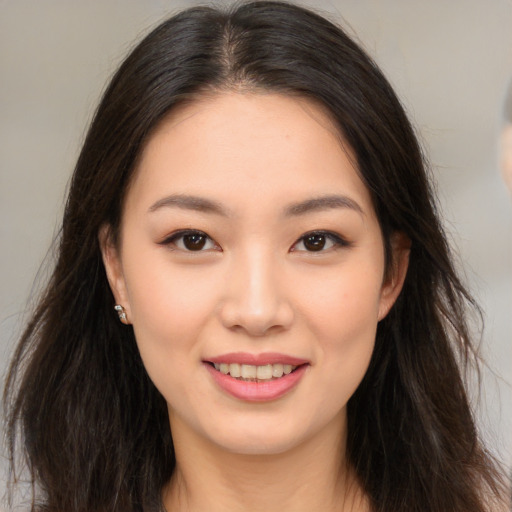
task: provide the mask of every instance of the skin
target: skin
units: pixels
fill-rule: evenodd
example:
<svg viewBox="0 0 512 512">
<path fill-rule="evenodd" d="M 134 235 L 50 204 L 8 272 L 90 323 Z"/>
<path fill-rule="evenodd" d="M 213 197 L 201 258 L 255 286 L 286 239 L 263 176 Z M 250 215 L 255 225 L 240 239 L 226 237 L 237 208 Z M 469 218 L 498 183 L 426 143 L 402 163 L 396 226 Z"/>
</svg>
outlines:
<svg viewBox="0 0 512 512">
<path fill-rule="evenodd" d="M 502 131 L 500 143 L 500 165 L 503 178 L 511 195 L 512 195 L 512 123 L 507 123 L 504 127 Z"/>
<path fill-rule="evenodd" d="M 377 323 L 388 313 L 401 289 L 407 268 L 409 243 L 401 234 L 394 235 L 392 272 L 385 273 L 384 247 L 380 227 L 369 195 L 326 112 L 308 100 L 274 94 L 229 92 L 207 97 L 173 111 L 150 138 L 128 192 L 123 213 L 119 246 L 111 245 L 107 226 L 100 235 L 107 275 L 116 301 L 124 306 L 149 375 L 168 403 L 170 423 L 176 450 L 177 469 L 163 496 L 168 510 L 255 511 L 367 510 L 368 505 L 344 459 L 346 439 L 346 405 L 366 372 L 374 346 Z M 207 358 L 238 351 L 254 354 L 277 352 L 309 361 L 303 377 L 291 391 L 278 399 L 255 403 L 233 397 L 219 387 L 203 364 Z M 183 238 L 172 235 L 185 228 L 208 234 L 202 250 L 188 251 Z M 176 194 L 208 199 L 223 209 L 222 213 L 196 209 L 198 202 L 176 205 Z M 332 232 L 344 242 L 325 236 L 322 251 L 311 251 L 303 236 L 313 231 Z M 336 195 L 343 199 L 314 209 L 303 208 L 306 201 Z M 292 205 L 302 204 L 302 211 L 289 212 Z"/>
</svg>

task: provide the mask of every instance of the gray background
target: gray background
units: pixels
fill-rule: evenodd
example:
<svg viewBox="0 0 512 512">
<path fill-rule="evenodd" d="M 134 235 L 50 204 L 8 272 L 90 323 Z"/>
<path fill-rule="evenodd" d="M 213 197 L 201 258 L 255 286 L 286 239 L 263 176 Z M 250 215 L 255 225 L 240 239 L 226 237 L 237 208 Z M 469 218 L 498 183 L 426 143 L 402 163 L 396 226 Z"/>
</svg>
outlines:
<svg viewBox="0 0 512 512">
<path fill-rule="evenodd" d="M 497 163 L 497 145 L 505 92 L 512 73 L 512 0 L 345 0 L 305 0 L 302 4 L 320 9 L 355 34 L 384 70 L 401 97 L 426 148 L 435 171 L 446 229 L 464 266 L 465 279 L 487 313 L 482 350 L 490 368 L 484 371 L 484 390 L 481 411 L 481 427 L 495 451 L 510 465 L 512 456 L 512 202 L 500 178 Z M 158 21 L 180 8 L 201 3 L 193 1 L 47 0 L 0 0 L 0 374 L 4 375 L 8 357 L 23 324 L 36 275 L 59 224 L 67 183 L 88 123 L 105 82 L 130 47 Z M 43 279 L 49 272 L 43 269 L 40 273 Z M 0 479 L 0 496 L 4 485 Z M 6 465 L 0 458 L 0 469 Z"/>
</svg>

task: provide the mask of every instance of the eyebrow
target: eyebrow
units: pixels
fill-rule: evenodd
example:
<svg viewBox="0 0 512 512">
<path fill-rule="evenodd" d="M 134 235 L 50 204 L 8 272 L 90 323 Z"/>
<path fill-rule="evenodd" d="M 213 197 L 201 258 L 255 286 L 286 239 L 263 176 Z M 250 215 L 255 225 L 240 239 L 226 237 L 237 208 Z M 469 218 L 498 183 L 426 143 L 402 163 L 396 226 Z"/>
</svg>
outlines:
<svg viewBox="0 0 512 512">
<path fill-rule="evenodd" d="M 313 212 L 315 212 L 339 208 L 346 208 L 355 211 L 364 217 L 364 212 L 361 206 L 354 200 L 347 196 L 341 195 L 328 195 L 310 199 L 289 205 L 285 210 L 285 216 L 298 216 Z"/>
<path fill-rule="evenodd" d="M 162 208 L 169 207 L 175 207 L 183 209 L 215 214 L 227 217 L 230 216 L 230 212 L 218 202 L 208 199 L 196 196 L 178 194 L 174 194 L 163 198 L 157 201 L 149 208 L 148 212 L 153 212 Z"/>
<path fill-rule="evenodd" d="M 364 212 L 361 206 L 354 200 L 347 196 L 341 195 L 327 195 L 291 204 L 285 208 L 284 213 L 285 217 L 305 215 L 312 212 L 316 212 L 340 208 L 352 209 L 364 217 Z M 179 194 L 175 194 L 163 198 L 157 201 L 149 208 L 148 212 L 153 212 L 166 207 L 174 207 L 182 209 L 215 214 L 227 217 L 232 216 L 231 212 L 222 205 L 216 201 L 197 196 Z"/>
</svg>

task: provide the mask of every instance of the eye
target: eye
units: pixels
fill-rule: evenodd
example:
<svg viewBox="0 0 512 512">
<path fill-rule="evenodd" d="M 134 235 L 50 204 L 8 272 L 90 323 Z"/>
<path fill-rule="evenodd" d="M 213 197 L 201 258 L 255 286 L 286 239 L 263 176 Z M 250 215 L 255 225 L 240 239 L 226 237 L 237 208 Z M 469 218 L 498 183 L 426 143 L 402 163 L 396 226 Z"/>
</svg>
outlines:
<svg viewBox="0 0 512 512">
<path fill-rule="evenodd" d="M 348 242 L 335 233 L 323 231 L 315 231 L 304 234 L 292 247 L 291 251 L 322 252 L 334 248 L 344 246 L 349 246 Z"/>
<path fill-rule="evenodd" d="M 206 233 L 196 230 L 183 230 L 174 233 L 161 242 L 160 245 L 173 246 L 177 249 L 189 252 L 197 252 L 218 249 L 219 247 Z"/>
</svg>

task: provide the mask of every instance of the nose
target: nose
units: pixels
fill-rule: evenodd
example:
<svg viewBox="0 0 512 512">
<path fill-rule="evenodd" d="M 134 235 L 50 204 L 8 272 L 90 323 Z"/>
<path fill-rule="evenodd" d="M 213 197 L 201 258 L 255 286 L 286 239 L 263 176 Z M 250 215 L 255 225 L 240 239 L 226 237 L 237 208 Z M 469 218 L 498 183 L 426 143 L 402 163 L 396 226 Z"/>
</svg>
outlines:
<svg viewBox="0 0 512 512">
<path fill-rule="evenodd" d="M 283 280 L 283 275 L 271 254 L 256 253 L 252 250 L 252 253 L 240 258 L 233 258 L 227 279 L 226 292 L 220 310 L 221 323 L 230 330 L 245 331 L 248 335 L 259 337 L 288 329 L 293 322 L 294 312 L 289 296 L 285 291 L 286 286 Z"/>
</svg>

